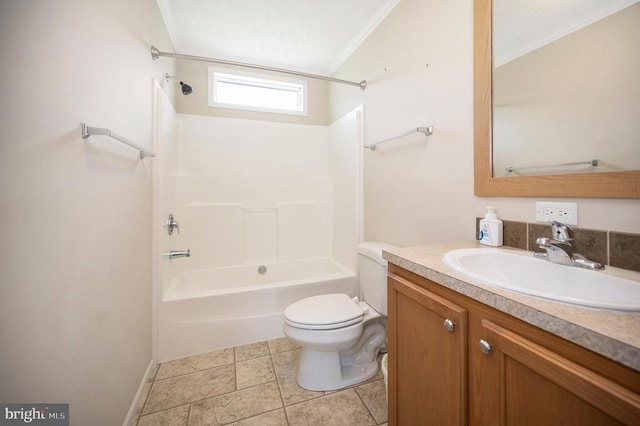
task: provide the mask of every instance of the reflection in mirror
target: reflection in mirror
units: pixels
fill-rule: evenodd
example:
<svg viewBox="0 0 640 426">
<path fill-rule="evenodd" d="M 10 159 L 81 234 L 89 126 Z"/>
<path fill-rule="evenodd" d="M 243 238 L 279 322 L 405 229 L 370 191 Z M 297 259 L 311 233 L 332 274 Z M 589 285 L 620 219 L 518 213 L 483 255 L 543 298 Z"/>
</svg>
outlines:
<svg viewBox="0 0 640 426">
<path fill-rule="evenodd" d="M 584 198 L 629 198 L 640 199 L 640 170 L 613 171 L 600 173 L 582 172 L 577 171 L 569 174 L 556 174 L 509 177 L 493 176 L 492 141 L 492 80 L 493 68 L 492 64 L 493 50 L 492 42 L 493 14 L 493 0 L 474 0 L 474 192 L 475 196 L 520 197 L 561 197 Z M 585 123 L 589 128 L 618 125 L 598 121 Z M 546 158 L 552 159 L 555 146 L 542 148 Z M 592 0 L 562 0 L 562 3 L 588 2 Z M 538 0 L 537 5 L 546 4 L 557 0 Z M 602 66 L 594 57 L 592 66 Z"/>
<path fill-rule="evenodd" d="M 493 5 L 493 146 L 493 177 L 640 170 L 640 19 L 640 2 L 636 0 L 578 0 L 558 2 L 531 0 L 494 0 Z"/>
</svg>

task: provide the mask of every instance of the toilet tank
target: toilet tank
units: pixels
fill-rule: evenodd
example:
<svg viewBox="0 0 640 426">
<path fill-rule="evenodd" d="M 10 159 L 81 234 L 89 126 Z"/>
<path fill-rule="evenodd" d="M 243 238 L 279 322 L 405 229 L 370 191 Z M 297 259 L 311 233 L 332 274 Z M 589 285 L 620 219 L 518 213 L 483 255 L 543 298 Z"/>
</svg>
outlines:
<svg viewBox="0 0 640 426">
<path fill-rule="evenodd" d="M 381 314 L 387 316 L 387 262 L 382 257 L 382 250 L 394 248 L 397 246 L 382 242 L 365 242 L 358 245 L 359 277 L 360 284 L 364 301 Z"/>
</svg>

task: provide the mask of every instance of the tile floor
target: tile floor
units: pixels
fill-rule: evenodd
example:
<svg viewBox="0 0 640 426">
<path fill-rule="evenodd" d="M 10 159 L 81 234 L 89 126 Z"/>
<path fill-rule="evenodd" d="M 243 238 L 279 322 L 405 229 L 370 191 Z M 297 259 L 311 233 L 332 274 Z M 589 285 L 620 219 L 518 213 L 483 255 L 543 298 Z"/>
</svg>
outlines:
<svg viewBox="0 0 640 426">
<path fill-rule="evenodd" d="M 264 425 L 344 426 L 357 425 L 386 425 L 387 415 L 384 380 L 381 373 L 365 383 L 339 391 L 327 392 L 315 392 L 306 390 L 298 386 L 295 380 L 300 349 L 286 338 L 267 341 L 216 351 L 159 364 L 146 384 L 130 426 Z"/>
</svg>

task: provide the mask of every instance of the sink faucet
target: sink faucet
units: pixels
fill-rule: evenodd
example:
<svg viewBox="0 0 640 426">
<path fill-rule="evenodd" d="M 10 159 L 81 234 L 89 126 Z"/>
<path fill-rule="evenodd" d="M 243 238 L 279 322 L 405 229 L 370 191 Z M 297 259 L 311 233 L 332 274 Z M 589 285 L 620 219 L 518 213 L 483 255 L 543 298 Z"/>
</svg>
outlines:
<svg viewBox="0 0 640 426">
<path fill-rule="evenodd" d="M 546 259 L 554 263 L 571 266 L 576 266 L 594 270 L 604 269 L 604 265 L 588 259 L 583 255 L 577 252 L 573 240 L 573 231 L 568 226 L 554 220 L 551 225 L 552 229 L 552 239 L 542 237 L 536 238 L 536 244 L 546 252 L 535 252 L 534 256 Z"/>
</svg>

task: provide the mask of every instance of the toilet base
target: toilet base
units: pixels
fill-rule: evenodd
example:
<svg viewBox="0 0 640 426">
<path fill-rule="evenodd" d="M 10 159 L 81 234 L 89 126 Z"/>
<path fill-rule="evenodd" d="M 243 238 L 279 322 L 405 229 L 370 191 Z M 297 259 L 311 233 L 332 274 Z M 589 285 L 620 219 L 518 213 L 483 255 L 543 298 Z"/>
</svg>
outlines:
<svg viewBox="0 0 640 426">
<path fill-rule="evenodd" d="M 302 349 L 298 369 L 297 378 L 297 383 L 304 389 L 315 391 L 329 391 L 344 388 L 367 380 L 375 376 L 380 368 L 376 358 L 371 362 L 360 364 L 352 364 L 342 365 L 340 353 L 336 352 L 324 352 L 307 349 Z"/>
<path fill-rule="evenodd" d="M 298 384 L 305 389 L 317 391 L 325 391 L 341 389 L 367 380 L 375 376 L 380 368 L 377 360 L 377 356 L 386 339 L 386 328 L 384 322 L 377 314 L 372 315 L 376 320 L 368 321 L 361 336 L 354 345 L 341 351 L 320 351 L 315 348 L 302 347 L 298 369 L 297 380 Z"/>
</svg>

